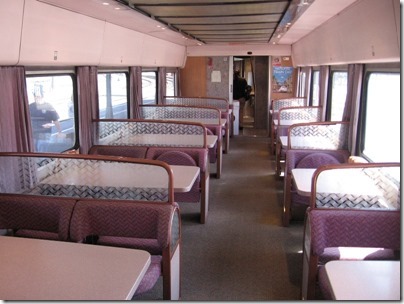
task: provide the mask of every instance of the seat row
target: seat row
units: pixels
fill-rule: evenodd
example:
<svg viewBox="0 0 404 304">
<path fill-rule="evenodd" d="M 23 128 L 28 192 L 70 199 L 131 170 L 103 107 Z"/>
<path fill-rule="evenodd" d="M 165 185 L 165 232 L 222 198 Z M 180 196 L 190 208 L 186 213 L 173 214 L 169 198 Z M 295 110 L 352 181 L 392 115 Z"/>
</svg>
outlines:
<svg viewBox="0 0 404 304">
<path fill-rule="evenodd" d="M 152 288 L 159 277 L 163 275 L 163 299 L 180 299 L 180 271 L 181 221 L 177 204 L 156 203 L 128 200 L 82 199 L 63 197 L 41 196 L 21 194 L 0 194 L 0 228 L 5 235 L 11 236 L 73 242 L 147 250 L 152 256 L 150 265 L 145 276 L 137 289 L 136 294 L 142 293 Z"/>
</svg>

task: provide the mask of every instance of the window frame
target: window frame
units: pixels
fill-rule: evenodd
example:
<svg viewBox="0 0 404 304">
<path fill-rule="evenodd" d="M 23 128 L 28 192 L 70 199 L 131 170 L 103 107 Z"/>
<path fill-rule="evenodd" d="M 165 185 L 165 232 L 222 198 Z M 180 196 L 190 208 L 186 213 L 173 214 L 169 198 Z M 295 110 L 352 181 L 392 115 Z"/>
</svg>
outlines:
<svg viewBox="0 0 404 304">
<path fill-rule="evenodd" d="M 371 75 L 375 73 L 386 74 L 397 74 L 401 75 L 400 63 L 389 63 L 385 64 L 376 64 L 366 65 L 364 70 L 363 83 L 361 92 L 361 96 L 359 114 L 359 118 L 358 133 L 356 147 L 357 154 L 365 159 L 370 162 L 375 162 L 369 156 L 364 153 L 365 144 L 366 126 L 366 121 L 367 101 L 369 82 Z"/>
<path fill-rule="evenodd" d="M 158 101 L 158 93 L 159 83 L 158 70 L 154 68 L 142 68 L 142 73 L 141 71 L 142 77 L 142 104 L 144 104 L 157 105 Z M 155 75 L 155 92 L 154 99 L 155 97 L 154 103 L 144 103 L 143 78 L 143 73 L 154 73 Z"/>
<path fill-rule="evenodd" d="M 328 88 L 327 92 L 326 113 L 326 121 L 333 121 L 331 120 L 332 112 L 332 97 L 333 91 L 332 93 L 333 77 L 334 73 L 346 73 L 347 77 L 347 87 L 348 85 L 348 67 L 345 65 L 341 66 L 331 66 L 328 79 L 328 85 L 327 83 Z M 345 97 L 345 101 L 346 103 L 346 99 Z"/>
<path fill-rule="evenodd" d="M 101 74 L 125 74 L 126 78 L 126 111 L 127 113 L 126 118 L 130 118 L 130 83 L 129 70 L 127 69 L 101 69 L 103 68 L 97 70 L 97 89 L 98 87 L 98 75 Z M 100 118 L 100 112 L 99 99 L 98 101 L 98 115 Z M 97 90 L 97 95 L 98 93 L 98 88 Z M 99 98 L 99 94 L 98 97 Z"/>
</svg>

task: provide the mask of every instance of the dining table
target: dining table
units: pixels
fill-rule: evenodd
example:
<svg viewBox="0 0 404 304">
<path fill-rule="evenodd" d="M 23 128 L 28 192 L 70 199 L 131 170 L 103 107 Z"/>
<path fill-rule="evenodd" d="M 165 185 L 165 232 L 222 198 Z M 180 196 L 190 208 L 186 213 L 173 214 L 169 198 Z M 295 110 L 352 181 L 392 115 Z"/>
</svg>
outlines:
<svg viewBox="0 0 404 304">
<path fill-rule="evenodd" d="M 32 301 L 41 300 L 115 300 L 131 300 L 147 270 L 151 261 L 151 256 L 147 251 L 133 249 L 49 240 L 4 236 L 0 236 L 0 300 Z"/>
<path fill-rule="evenodd" d="M 332 295 L 334 300 L 358 301 L 396 301 L 401 300 L 401 280 L 400 273 L 401 265 L 400 261 L 363 260 L 358 261 L 348 260 L 336 260 L 325 263 L 325 272 L 328 280 Z"/>
</svg>

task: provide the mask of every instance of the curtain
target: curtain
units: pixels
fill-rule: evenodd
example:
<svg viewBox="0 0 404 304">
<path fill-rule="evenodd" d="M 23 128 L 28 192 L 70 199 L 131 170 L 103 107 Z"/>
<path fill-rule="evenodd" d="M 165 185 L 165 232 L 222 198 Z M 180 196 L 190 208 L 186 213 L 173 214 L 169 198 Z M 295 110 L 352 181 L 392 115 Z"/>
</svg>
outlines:
<svg viewBox="0 0 404 304">
<path fill-rule="evenodd" d="M 351 155 L 356 155 L 356 145 L 359 120 L 359 111 L 361 95 L 361 90 L 363 77 L 364 65 L 362 64 L 352 64 L 348 66 L 348 81 L 347 94 L 345 106 L 342 121 L 350 121 L 349 136 L 348 142 Z"/>
<path fill-rule="evenodd" d="M 176 72 L 177 78 L 177 83 L 176 85 L 178 86 L 177 91 L 175 95 L 180 96 L 182 96 L 181 91 L 181 69 L 179 68 L 178 67 Z"/>
<path fill-rule="evenodd" d="M 98 88 L 98 83 L 97 74 L 98 70 L 97 67 L 89 66 L 85 66 L 81 67 L 77 67 L 78 98 L 79 104 L 79 123 L 80 153 L 87 154 L 93 143 L 93 119 L 99 118 Z"/>
<path fill-rule="evenodd" d="M 330 73 L 330 69 L 329 66 L 321 66 L 320 69 L 320 74 L 319 101 L 319 106 L 322 106 L 322 120 L 325 120 L 326 116 L 326 110 L 328 91 L 328 82 Z"/>
<path fill-rule="evenodd" d="M 0 104 L 1 108 L 0 115 L 0 151 L 5 152 L 29 152 L 34 151 L 34 147 L 32 135 L 32 129 L 30 119 L 28 100 L 25 78 L 25 71 L 24 67 L 0 67 Z"/>
<path fill-rule="evenodd" d="M 164 67 L 159 67 L 158 70 L 158 89 L 157 104 L 162 104 L 163 102 L 163 97 L 166 96 L 166 68 Z"/>
<path fill-rule="evenodd" d="M 136 118 L 134 119 L 140 118 L 140 112 L 139 105 L 142 104 L 142 68 L 140 67 L 130 67 L 129 72 L 129 83 L 130 81 L 129 90 L 129 94 L 130 110 L 129 117 L 132 118 Z"/>
</svg>

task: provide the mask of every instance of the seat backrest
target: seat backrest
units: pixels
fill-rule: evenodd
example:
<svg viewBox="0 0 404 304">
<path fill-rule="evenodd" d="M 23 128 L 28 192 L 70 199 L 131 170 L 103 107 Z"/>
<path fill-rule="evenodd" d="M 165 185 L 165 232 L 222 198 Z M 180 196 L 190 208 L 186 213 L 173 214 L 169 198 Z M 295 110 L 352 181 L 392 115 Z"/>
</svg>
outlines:
<svg viewBox="0 0 404 304">
<path fill-rule="evenodd" d="M 306 156 L 297 163 L 296 168 L 317 168 L 322 165 L 335 164 L 340 164 L 340 162 L 337 158 L 332 155 L 325 153 L 319 153 L 315 152 L 317 153 L 313 153 Z"/>
<path fill-rule="evenodd" d="M 174 243 L 179 240 L 179 228 L 172 225 L 179 225 L 178 221 L 174 221 L 174 214 L 179 211 L 176 205 L 160 203 L 146 203 L 137 201 L 99 200 L 81 200 L 77 202 L 72 218 L 70 230 L 71 240 L 78 242 L 89 242 L 97 244 L 146 250 L 151 254 L 162 255 L 163 251 L 170 247 Z M 172 239 L 177 237 L 177 241 Z"/>
<path fill-rule="evenodd" d="M 52 197 L 28 195 L 0 195 L 0 229 L 9 229 L 13 231 L 13 235 L 27 237 L 45 239 L 51 239 L 65 241 L 69 239 L 69 229 L 71 216 L 76 203 L 75 199 L 56 197 Z"/>
<path fill-rule="evenodd" d="M 95 145 L 90 148 L 88 154 L 102 155 L 119 156 L 127 157 L 140 158 L 145 158 L 146 156 L 147 147 L 132 146 L 104 145 Z"/>
<path fill-rule="evenodd" d="M 311 162 L 314 166 L 314 163 L 320 163 L 323 159 L 323 161 L 330 160 L 323 155 L 328 154 L 334 158 L 340 163 L 346 163 L 350 155 L 349 151 L 345 150 L 324 150 L 318 151 L 320 150 L 299 149 L 294 150 L 287 150 L 286 153 L 285 172 L 290 174 L 292 169 L 297 168 L 297 165 L 307 156 L 314 154 L 320 154 L 321 157 L 314 161 L 309 158 L 300 165 L 302 169 L 304 165 L 310 165 Z M 316 168 L 315 166 L 311 168 Z"/>
<path fill-rule="evenodd" d="M 167 158 L 170 162 L 174 161 L 175 157 L 173 157 L 173 154 L 166 154 L 164 153 L 171 152 L 182 152 L 180 153 L 176 153 L 177 158 L 182 158 L 183 163 L 187 158 L 188 165 L 200 167 L 201 172 L 206 172 L 208 163 L 207 164 L 208 158 L 208 148 L 203 148 L 169 147 L 151 147 L 147 149 L 146 158 L 148 159 L 155 160 L 160 159 L 161 155 L 165 154 Z M 180 165 L 179 163 L 167 163 L 173 165 L 175 164 Z M 190 158 L 191 158 L 195 161 L 191 164 Z M 189 156 L 189 158 L 182 155 L 185 154 Z"/>
<path fill-rule="evenodd" d="M 308 213 L 310 229 L 311 243 L 311 250 L 316 255 L 322 254 L 325 248 L 332 247 L 363 247 L 386 248 L 397 250 L 401 248 L 400 234 L 401 228 L 401 219 L 399 211 L 363 210 L 339 209 L 311 209 Z"/>
</svg>

